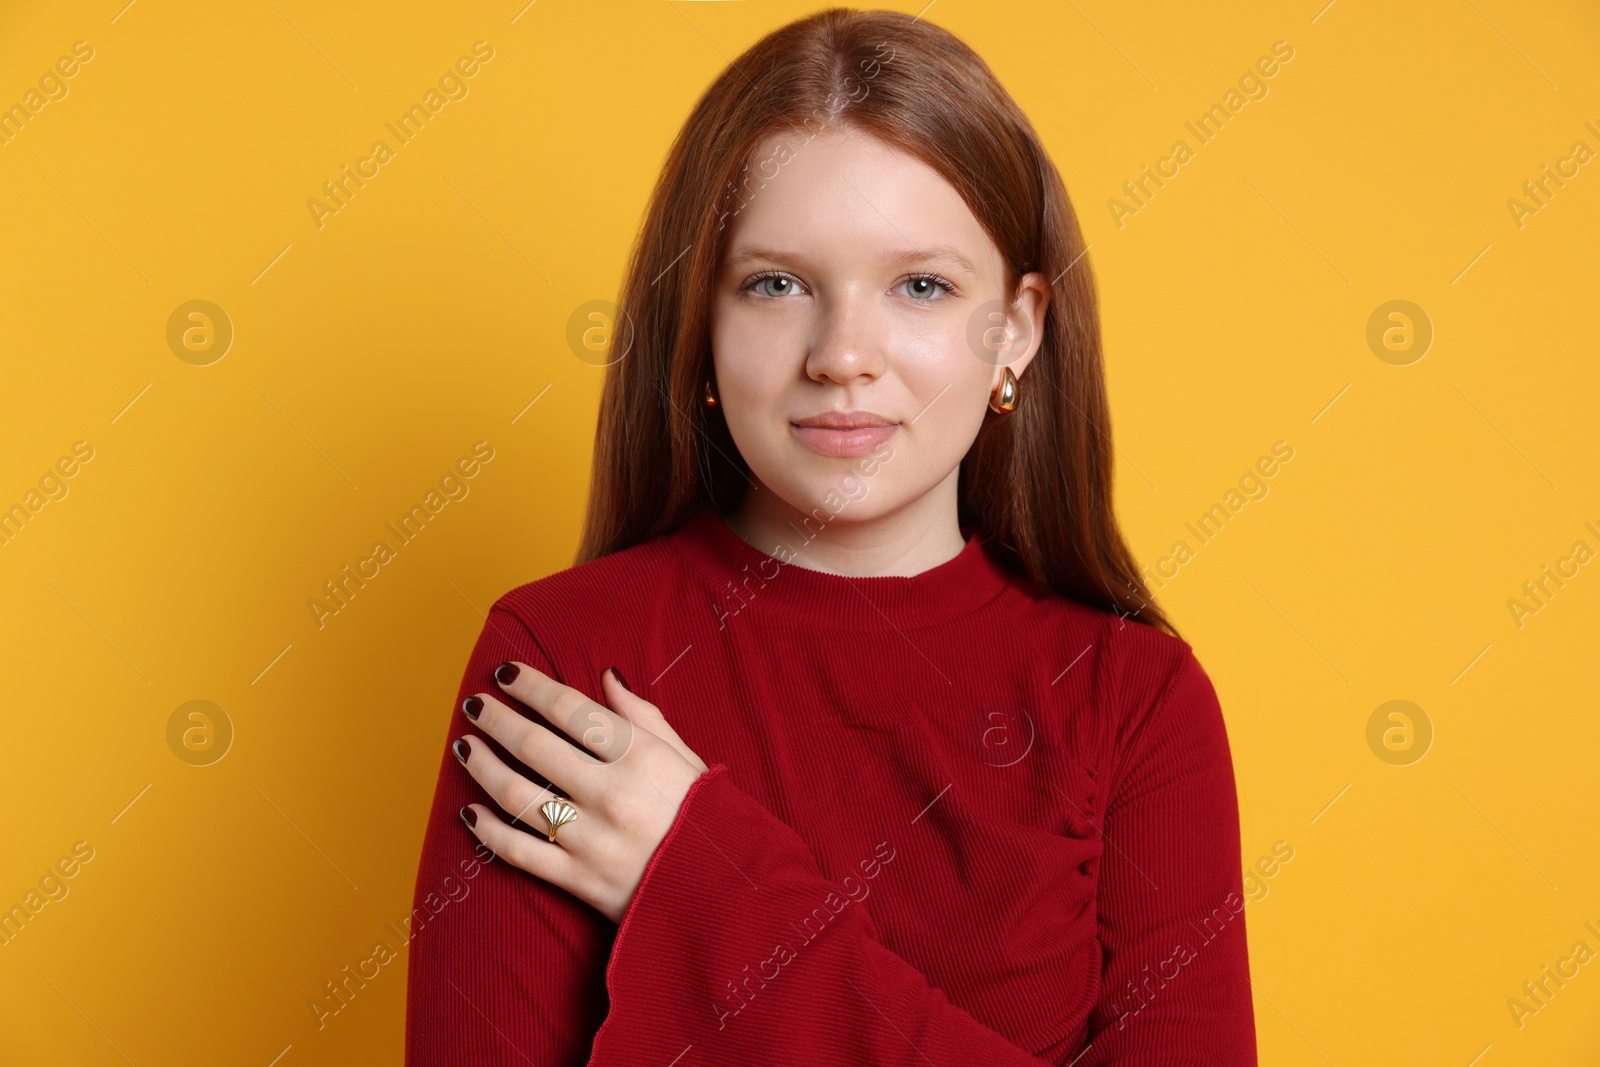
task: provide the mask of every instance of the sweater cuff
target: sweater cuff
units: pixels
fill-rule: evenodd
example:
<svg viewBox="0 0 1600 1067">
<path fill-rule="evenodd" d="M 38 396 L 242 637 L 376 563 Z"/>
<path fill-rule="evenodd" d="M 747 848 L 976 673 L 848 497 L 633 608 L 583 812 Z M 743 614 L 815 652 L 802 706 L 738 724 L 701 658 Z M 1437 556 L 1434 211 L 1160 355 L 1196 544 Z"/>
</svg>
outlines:
<svg viewBox="0 0 1600 1067">
<path fill-rule="evenodd" d="M 802 839 L 735 784 L 726 764 L 716 764 L 692 784 L 671 827 L 653 856 L 620 923 L 605 974 L 611 1010 L 595 1037 L 592 1063 L 649 1062 L 670 1063 L 690 1045 L 712 1040 L 747 1006 L 757 989 L 765 988 L 788 959 L 775 957 L 775 945 L 797 942 L 795 930 L 783 920 L 803 922 L 818 913 L 835 915 L 842 897 L 836 884 L 824 878 Z M 860 906 L 850 909 L 854 922 L 869 922 Z"/>
<path fill-rule="evenodd" d="M 693 865 L 683 862 L 682 853 L 692 850 L 693 841 L 681 846 L 678 841 L 691 821 L 716 820 L 716 813 L 705 809 L 716 807 L 716 796 L 709 805 L 702 797 L 707 787 L 721 780 L 731 781 L 727 765 L 717 762 L 691 784 L 668 831 L 652 855 L 633 897 L 619 922 L 606 972 L 607 988 L 615 1005 L 618 962 L 634 939 L 627 936 L 636 923 L 646 928 L 656 925 L 672 914 L 674 903 L 683 897 L 684 888 L 670 884 L 686 869 L 692 873 Z"/>
</svg>

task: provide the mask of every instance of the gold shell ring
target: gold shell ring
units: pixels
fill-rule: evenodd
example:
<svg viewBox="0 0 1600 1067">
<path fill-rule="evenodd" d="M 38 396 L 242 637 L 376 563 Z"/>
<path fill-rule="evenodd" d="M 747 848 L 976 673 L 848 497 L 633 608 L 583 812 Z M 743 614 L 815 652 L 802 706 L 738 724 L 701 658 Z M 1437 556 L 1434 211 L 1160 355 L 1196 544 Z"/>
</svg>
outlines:
<svg viewBox="0 0 1600 1067">
<path fill-rule="evenodd" d="M 553 843 L 557 843 L 557 832 L 559 828 L 576 819 L 579 813 L 577 808 L 569 798 L 557 797 L 543 803 L 539 809 L 549 823 L 548 838 Z"/>
</svg>

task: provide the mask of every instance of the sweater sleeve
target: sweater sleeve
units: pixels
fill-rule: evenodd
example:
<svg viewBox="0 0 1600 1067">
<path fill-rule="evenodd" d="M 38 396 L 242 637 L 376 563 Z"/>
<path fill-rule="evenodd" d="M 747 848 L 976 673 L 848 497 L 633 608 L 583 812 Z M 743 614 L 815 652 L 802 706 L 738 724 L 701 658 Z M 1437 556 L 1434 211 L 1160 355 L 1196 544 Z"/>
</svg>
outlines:
<svg viewBox="0 0 1600 1067">
<path fill-rule="evenodd" d="M 1080 1067 L 1160 1064 L 1250 1066 L 1257 1062 L 1242 889 L 1236 788 L 1224 721 L 1213 685 L 1188 647 L 1149 715 L 1139 723 L 1113 768 L 1104 818 L 1098 913 L 1102 958 L 1102 995 L 1090 1017 L 1089 1046 Z"/>
<path fill-rule="evenodd" d="M 794 831 L 736 785 L 727 767 L 719 762 L 693 784 L 622 919 L 606 973 L 611 1010 L 595 1039 L 591 1064 L 600 1067 L 653 1063 L 703 1066 L 760 1064 L 770 1067 L 858 1064 L 924 1066 L 930 1063 L 979 1063 L 1001 1067 L 1040 1067 L 1044 1064 L 955 1006 L 913 966 L 880 943 L 866 909 L 820 872 L 808 847 Z"/>
<path fill-rule="evenodd" d="M 914 966 L 879 943 L 869 913 L 820 873 L 806 845 L 789 827 L 735 785 L 728 768 L 719 763 L 693 785 L 621 923 L 605 977 L 612 1010 L 595 1039 L 592 1064 L 609 1067 L 640 1063 L 805 1065 L 865 1063 L 925 1067 L 929 1063 L 1044 1064 L 948 1001 Z M 1236 798 L 1223 720 L 1211 683 L 1188 651 L 1116 767 L 1105 823 L 1099 908 L 1104 981 L 1078 1067 L 1255 1064 L 1255 1046 L 1243 923 Z"/>
<path fill-rule="evenodd" d="M 492 609 L 470 658 L 441 740 L 441 763 L 406 931 L 409 941 L 405 1063 L 410 1067 L 528 1067 L 570 1067 L 588 1062 L 591 1041 L 607 1010 L 604 969 L 616 928 L 604 916 L 563 889 L 496 859 L 459 819 L 459 809 L 468 802 L 494 803 L 449 751 L 449 741 L 468 733 L 491 745 L 506 764 L 537 783 L 545 781 L 477 729 L 460 711 L 460 701 L 471 692 L 497 692 L 491 673 L 501 663 L 515 658 L 559 679 L 559 673 L 517 616 L 498 606 Z"/>
</svg>

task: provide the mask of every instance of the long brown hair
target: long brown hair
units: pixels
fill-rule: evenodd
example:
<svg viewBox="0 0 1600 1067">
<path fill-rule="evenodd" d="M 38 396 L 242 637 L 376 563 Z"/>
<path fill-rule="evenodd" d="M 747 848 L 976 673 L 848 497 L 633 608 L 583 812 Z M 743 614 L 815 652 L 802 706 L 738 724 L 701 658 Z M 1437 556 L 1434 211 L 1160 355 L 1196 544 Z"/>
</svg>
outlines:
<svg viewBox="0 0 1600 1067">
<path fill-rule="evenodd" d="M 711 300 L 730 220 L 775 175 L 752 156 L 771 136 L 790 131 L 803 143 L 823 128 L 860 130 L 923 161 L 957 190 L 1006 262 L 1005 292 L 1014 294 L 1021 274 L 1039 270 L 1052 285 L 1040 349 L 1021 380 L 1017 408 L 1006 416 L 989 413 L 959 472 L 958 523 L 977 527 L 1003 565 L 1038 588 L 1178 634 L 1153 600 L 1113 515 L 1111 442 L 1095 288 L 1078 224 L 1059 175 L 1027 119 L 979 56 L 950 32 L 902 13 L 834 8 L 794 21 L 763 38 L 730 64 L 700 98 L 671 147 L 628 266 L 617 313 L 616 343 L 628 347 L 607 369 L 601 399 L 586 520 L 577 562 L 586 562 L 672 531 L 708 501 L 727 514 L 753 482 L 719 412 L 702 404 L 703 383 L 711 374 Z"/>
</svg>

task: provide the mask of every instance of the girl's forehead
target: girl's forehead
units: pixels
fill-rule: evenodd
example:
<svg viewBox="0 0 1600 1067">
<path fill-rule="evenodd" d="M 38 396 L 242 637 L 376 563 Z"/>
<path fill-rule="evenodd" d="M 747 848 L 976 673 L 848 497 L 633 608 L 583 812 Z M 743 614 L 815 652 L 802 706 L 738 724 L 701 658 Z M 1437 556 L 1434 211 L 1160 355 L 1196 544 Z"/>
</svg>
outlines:
<svg viewBox="0 0 1600 1067">
<path fill-rule="evenodd" d="M 780 251 L 792 259 L 904 255 L 919 251 L 940 253 L 957 269 L 978 267 L 998 252 L 958 191 L 937 172 L 912 154 L 858 131 L 850 131 L 785 147 L 782 134 L 768 140 L 766 147 L 777 147 L 766 164 L 748 168 L 724 198 L 725 225 L 731 230 L 724 244 L 723 262 L 730 267 Z"/>
</svg>

